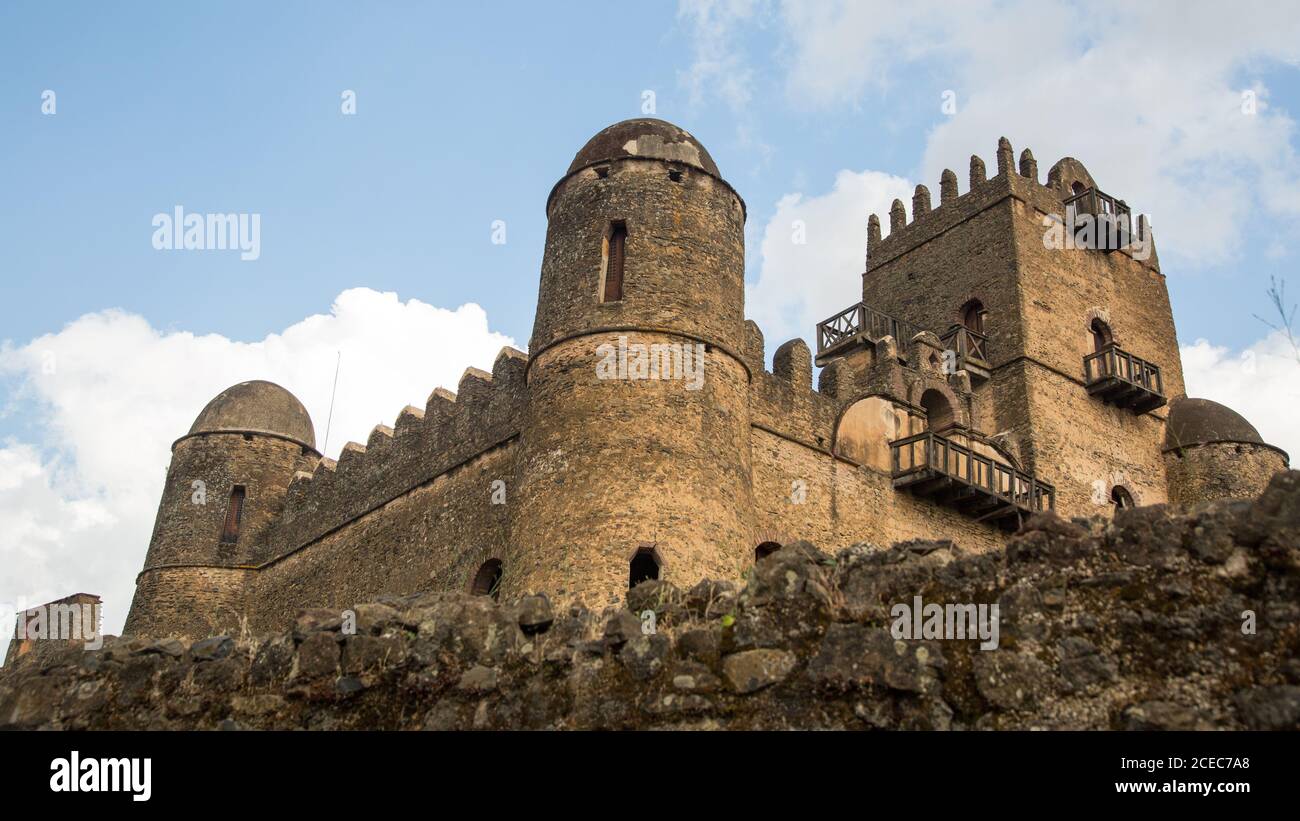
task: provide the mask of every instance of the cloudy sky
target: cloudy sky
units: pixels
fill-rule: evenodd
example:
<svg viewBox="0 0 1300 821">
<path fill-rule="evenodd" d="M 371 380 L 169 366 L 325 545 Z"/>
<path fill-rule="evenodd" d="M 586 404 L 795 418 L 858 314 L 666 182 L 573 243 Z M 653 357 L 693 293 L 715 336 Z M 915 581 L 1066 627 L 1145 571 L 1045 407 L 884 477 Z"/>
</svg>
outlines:
<svg viewBox="0 0 1300 821">
<path fill-rule="evenodd" d="M 0 518 L 0 605 L 10 608 L 85 590 L 105 595 L 107 629 L 120 630 L 152 526 L 171 443 L 221 388 L 254 377 L 280 382 L 305 401 L 323 442 L 336 362 L 340 369 L 328 454 L 458 379 L 465 366 L 488 368 L 502 345 L 525 346 L 532 322 L 549 190 L 586 138 L 607 124 L 651 111 L 700 137 L 748 205 L 747 313 L 764 327 L 769 351 L 859 298 L 866 218 L 952 167 L 964 182 L 968 155 L 981 154 L 992 169 L 998 136 L 1033 150 L 1043 171 L 1064 154 L 1081 158 L 1102 186 L 1150 215 L 1177 317 L 1189 392 L 1236 406 L 1274 443 L 1300 453 L 1294 417 L 1300 365 L 1289 341 L 1254 315 L 1277 323 L 1266 295 L 1271 276 L 1287 279 L 1300 299 L 1300 179 L 1295 116 L 1300 110 L 1300 8 L 1284 3 L 963 2 L 950 4 L 729 0 L 671 3 L 457 4 L 371 8 L 349 3 L 95 4 L 5 3 L 0 15 Z M 156 251 L 152 218 L 179 206 L 187 211 L 260 214 L 260 256 L 244 262 L 237 251 Z M 806 244 L 790 242 L 796 219 L 805 226 Z M 342 113 L 345 91 L 355 98 L 355 114 Z"/>
</svg>

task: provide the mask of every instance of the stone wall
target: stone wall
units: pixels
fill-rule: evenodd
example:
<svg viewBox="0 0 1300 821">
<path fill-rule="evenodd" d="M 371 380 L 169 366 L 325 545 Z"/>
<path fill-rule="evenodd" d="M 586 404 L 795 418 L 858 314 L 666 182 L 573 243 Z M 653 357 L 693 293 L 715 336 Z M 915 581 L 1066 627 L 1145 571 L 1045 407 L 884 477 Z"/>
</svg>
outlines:
<svg viewBox="0 0 1300 821">
<path fill-rule="evenodd" d="M 1287 458 L 1281 451 L 1266 445 L 1224 442 L 1203 444 L 1173 449 L 1164 453 L 1171 503 L 1190 506 L 1212 499 L 1252 498 L 1260 493 L 1274 474 L 1287 467 Z"/>
<path fill-rule="evenodd" d="M 211 637 L 188 645 L 173 639 L 123 639 L 91 652 L 69 649 L 0 670 L 0 728 L 45 729 L 954 729 L 1298 729 L 1300 716 L 1300 471 L 1279 473 L 1259 500 L 1216 502 L 1185 514 L 1160 506 L 1122 510 L 1113 522 L 1036 516 L 1001 549 L 974 555 L 944 542 L 910 542 L 884 551 L 854 547 L 829 557 L 806 543 L 793 543 L 758 563 L 740 591 L 729 583 L 703 582 L 684 592 L 661 580 L 631 590 L 626 609 L 555 611 L 543 596 L 529 596 L 507 605 L 457 592 L 386 598 L 352 608 L 356 630 L 335 610 L 309 610 L 271 636 L 254 639 Z M 918 596 L 928 603 L 999 605 L 998 646 L 982 651 L 979 639 L 898 639 L 891 632 L 895 607 Z"/>
<path fill-rule="evenodd" d="M 504 558 L 509 529 L 510 504 L 492 504 L 492 483 L 499 479 L 506 482 L 506 502 L 513 480 L 516 441 L 511 440 L 415 488 L 379 508 L 352 521 L 348 525 L 264 566 L 257 574 L 251 608 L 252 629 L 262 633 L 289 622 L 300 608 L 339 606 L 384 594 L 404 594 L 433 591 L 468 590 L 475 572 L 487 559 Z"/>
</svg>

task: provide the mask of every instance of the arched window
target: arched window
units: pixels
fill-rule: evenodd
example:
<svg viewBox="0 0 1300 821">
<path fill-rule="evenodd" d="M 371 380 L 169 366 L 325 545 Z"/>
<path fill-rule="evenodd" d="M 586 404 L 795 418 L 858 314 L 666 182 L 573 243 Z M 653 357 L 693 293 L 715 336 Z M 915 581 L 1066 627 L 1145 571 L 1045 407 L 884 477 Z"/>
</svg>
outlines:
<svg viewBox="0 0 1300 821">
<path fill-rule="evenodd" d="M 921 398 L 921 405 L 926 414 L 926 430 L 937 432 L 942 431 L 954 425 L 956 421 L 952 407 L 946 396 L 938 390 L 931 389 L 925 391 Z"/>
<path fill-rule="evenodd" d="M 961 315 L 961 322 L 964 327 L 969 330 L 979 334 L 984 334 L 984 328 L 986 311 L 981 301 L 974 299 L 969 302 L 963 307 Z"/>
<path fill-rule="evenodd" d="M 1090 331 L 1093 338 L 1094 353 L 1102 350 L 1113 342 L 1113 335 L 1107 323 L 1100 319 L 1093 319 L 1090 326 Z"/>
<path fill-rule="evenodd" d="M 503 568 L 501 560 L 493 558 L 483 563 L 477 572 L 472 582 L 471 591 L 472 595 L 489 596 L 495 599 L 499 598 L 501 580 L 503 573 Z"/>
<path fill-rule="evenodd" d="M 612 222 L 606 239 L 606 253 L 601 302 L 614 302 L 622 300 L 627 232 L 626 224 L 621 221 Z"/>
<path fill-rule="evenodd" d="M 228 505 L 227 514 L 219 541 L 224 544 L 235 544 L 238 540 L 242 517 L 242 510 L 246 494 L 245 487 L 241 485 L 236 485 L 232 489 Z"/>
<path fill-rule="evenodd" d="M 1072 184 L 1071 189 L 1073 194 L 1076 195 L 1083 193 L 1086 189 L 1084 185 L 1081 181 L 1076 181 Z"/>
<path fill-rule="evenodd" d="M 629 577 L 629 588 L 634 588 L 639 584 L 646 581 L 659 578 L 660 566 L 659 561 L 653 549 L 647 547 L 639 549 L 630 562 Z"/>
<path fill-rule="evenodd" d="M 773 541 L 767 541 L 758 545 L 755 550 L 755 561 L 757 562 L 781 549 L 782 546 L 778 543 Z"/>
<path fill-rule="evenodd" d="M 1134 507 L 1134 501 L 1132 496 L 1127 489 L 1119 485 L 1113 487 L 1111 494 L 1111 500 L 1117 510 Z"/>
</svg>

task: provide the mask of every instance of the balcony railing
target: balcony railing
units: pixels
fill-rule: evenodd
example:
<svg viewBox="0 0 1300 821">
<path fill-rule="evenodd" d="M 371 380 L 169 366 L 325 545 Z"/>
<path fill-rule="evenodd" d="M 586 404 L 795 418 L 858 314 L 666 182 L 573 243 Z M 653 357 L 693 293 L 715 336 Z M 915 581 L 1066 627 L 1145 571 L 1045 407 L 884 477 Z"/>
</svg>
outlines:
<svg viewBox="0 0 1300 821">
<path fill-rule="evenodd" d="M 955 325 L 939 339 L 947 349 L 954 350 L 960 364 L 972 359 L 986 366 L 989 361 L 987 353 L 987 336 L 981 333 L 961 325 Z M 958 368 L 963 368 L 959 363 Z"/>
<path fill-rule="evenodd" d="M 818 357 L 836 348 L 861 339 L 876 341 L 886 335 L 891 336 L 902 346 L 919 332 L 918 328 L 872 308 L 864 303 L 858 303 L 817 324 Z"/>
<path fill-rule="evenodd" d="M 1055 491 L 1053 486 L 940 434 L 928 431 L 891 442 L 893 486 L 907 489 L 916 495 L 932 497 L 938 502 L 956 508 L 978 520 L 989 520 L 1005 525 L 1018 523 L 1023 515 L 1054 509 Z"/>
<path fill-rule="evenodd" d="M 1084 380 L 1089 394 L 1097 396 L 1107 403 L 1130 409 L 1135 413 L 1144 413 L 1166 404 L 1160 367 L 1155 364 L 1135 356 L 1112 344 L 1084 357 Z"/>
<path fill-rule="evenodd" d="M 1075 215 L 1073 226 L 1076 237 L 1084 246 L 1106 251 L 1117 250 L 1128 246 L 1132 238 L 1132 211 L 1124 202 L 1106 194 L 1094 187 L 1073 195 L 1064 201 L 1067 225 L 1072 224 L 1069 215 L 1072 207 Z M 1092 216 L 1092 239 L 1084 244 L 1079 238 L 1081 233 L 1088 227 L 1079 223 L 1079 217 L 1084 215 Z"/>
</svg>

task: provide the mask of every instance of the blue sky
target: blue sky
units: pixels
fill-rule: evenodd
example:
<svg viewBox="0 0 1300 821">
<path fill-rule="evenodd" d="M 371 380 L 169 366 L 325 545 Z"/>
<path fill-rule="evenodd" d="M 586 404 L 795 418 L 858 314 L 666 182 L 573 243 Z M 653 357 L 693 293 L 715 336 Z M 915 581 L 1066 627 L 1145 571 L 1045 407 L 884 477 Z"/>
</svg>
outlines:
<svg viewBox="0 0 1300 821">
<path fill-rule="evenodd" d="M 1288 348 L 1251 314 L 1266 313 L 1269 275 L 1288 277 L 1300 297 L 1300 177 L 1294 120 L 1300 112 L 1300 13 L 1284 4 L 1238 3 L 1227 25 L 1217 4 L 986 2 L 900 8 L 895 4 L 683 0 L 674 3 L 7 3 L 0 7 L 0 463 L 0 508 L 24 512 L 0 553 L 38 582 L 0 588 L 0 601 L 97 586 L 123 599 L 142 558 L 169 446 L 213 393 L 239 379 L 277 378 L 305 400 L 323 437 L 334 360 L 344 358 L 330 452 L 456 378 L 466 365 L 487 366 L 502 343 L 527 344 L 545 233 L 544 198 L 585 140 L 609 123 L 642 115 L 650 91 L 655 114 L 695 133 L 748 204 L 748 312 L 763 324 L 769 355 L 787 337 L 813 338 L 815 321 L 858 299 L 866 217 L 923 181 L 937 194 L 940 169 L 951 166 L 963 182 L 971 152 L 993 167 L 997 137 L 1034 149 L 1042 175 L 1064 153 L 1080 158 L 1108 191 L 1150 214 L 1177 321 L 1190 391 L 1237 404 L 1270 438 L 1285 446 L 1292 427 L 1275 408 L 1298 398 Z M 237 253 L 155 251 L 151 219 L 179 204 L 188 211 L 260 214 L 261 258 L 243 263 Z M 784 243 L 793 218 L 807 221 L 808 247 Z M 356 115 L 340 112 L 343 91 L 356 92 Z M 506 222 L 507 242 L 492 244 L 492 221 Z M 102 564 L 83 560 L 89 543 L 105 551 Z M 42 113 L 43 91 L 55 92 L 56 113 Z M 944 91 L 954 92 L 956 111 L 942 109 Z M 1241 104 L 1247 90 L 1258 103 L 1249 115 Z"/>
<path fill-rule="evenodd" d="M 695 60 L 691 20 L 670 3 L 646 3 L 634 12 L 605 4 L 380 4 L 363 10 L 351 3 L 269 4 L 18 4 L 6 5 L 0 27 L 0 107 L 5 124 L 3 230 L 8 236 L 0 327 L 5 338 L 21 344 L 88 312 L 115 306 L 142 315 L 155 325 L 257 340 L 328 304 L 342 289 L 359 284 L 448 307 L 477 301 L 497 328 L 521 340 L 530 329 L 543 236 L 545 195 L 585 139 L 611 121 L 641 114 L 642 90 L 655 91 L 657 115 L 681 124 L 702 139 L 749 205 L 751 232 L 766 223 L 784 193 L 825 193 L 839 169 L 877 169 L 915 180 L 923 167 L 926 133 L 946 121 L 938 102 L 943 89 L 964 93 L 958 66 L 943 60 L 899 64 L 884 88 L 870 88 L 850 102 L 810 109 L 786 93 L 780 39 L 765 25 L 738 33 L 739 46 L 771 60 L 754 64 L 753 96 L 741 114 L 714 99 L 694 99 L 682 76 Z M 1257 339 L 1267 277 L 1295 265 L 1294 231 L 1269 244 L 1286 226 L 1264 220 L 1229 261 L 1167 270 L 1182 335 L 1240 347 Z M 193 210 L 261 213 L 264 253 L 254 267 L 232 255 L 159 253 L 150 246 L 150 217 L 179 203 Z M 1237 86 L 1264 83 L 1278 112 L 1300 111 L 1300 71 L 1265 59 L 1234 71 Z M 990 160 L 998 132 L 993 130 L 946 161 L 961 173 L 972 150 Z M 342 89 L 356 90 L 359 114 L 347 118 L 338 110 Z M 40 91 L 57 93 L 57 116 L 41 115 Z M 490 244 L 490 223 L 506 220 L 508 243 Z M 856 271 L 839 271 L 851 295 Z M 1124 180 L 1107 180 L 1108 187 L 1125 196 Z M 1157 229 L 1174 215 L 1153 214 Z M 737 134 L 741 118 L 753 139 Z"/>
</svg>

